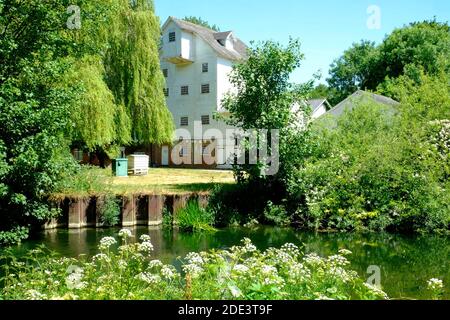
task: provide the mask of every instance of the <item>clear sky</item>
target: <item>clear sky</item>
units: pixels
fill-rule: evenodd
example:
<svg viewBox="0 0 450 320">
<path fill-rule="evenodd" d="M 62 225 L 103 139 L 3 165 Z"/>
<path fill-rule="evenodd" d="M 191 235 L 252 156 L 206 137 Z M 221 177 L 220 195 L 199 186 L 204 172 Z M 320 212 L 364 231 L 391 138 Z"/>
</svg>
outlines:
<svg viewBox="0 0 450 320">
<path fill-rule="evenodd" d="M 222 31 L 233 30 L 238 37 L 245 42 L 265 40 L 275 40 L 284 44 L 288 42 L 290 36 L 301 40 L 302 50 L 306 56 L 301 67 L 293 75 L 292 80 L 296 82 L 304 82 L 310 79 L 314 73 L 321 69 L 323 83 L 328 74 L 329 66 L 335 58 L 339 57 L 345 49 L 349 48 L 353 42 L 357 42 L 362 39 L 372 40 L 378 43 L 389 33 L 394 29 L 414 21 L 430 19 L 434 17 L 441 22 L 450 21 L 450 0 L 292 0 L 155 0 L 156 11 L 163 24 L 169 15 L 181 18 L 188 16 L 198 16 L 220 27 Z M 375 11 L 367 11 L 372 4 L 378 7 L 380 16 L 378 21 Z"/>
</svg>

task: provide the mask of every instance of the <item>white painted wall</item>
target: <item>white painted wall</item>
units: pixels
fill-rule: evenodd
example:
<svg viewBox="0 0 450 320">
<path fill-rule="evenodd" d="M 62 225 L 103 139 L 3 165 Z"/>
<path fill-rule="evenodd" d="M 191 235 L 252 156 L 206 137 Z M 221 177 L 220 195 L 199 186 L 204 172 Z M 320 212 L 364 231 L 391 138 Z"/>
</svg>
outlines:
<svg viewBox="0 0 450 320">
<path fill-rule="evenodd" d="M 233 63 L 228 60 L 218 57 L 217 53 L 202 39 L 194 34 L 185 32 L 178 28 L 175 23 L 170 22 L 163 31 L 163 45 L 160 53 L 162 69 L 168 69 L 168 76 L 166 80 L 166 86 L 169 90 L 169 96 L 166 100 L 169 109 L 173 115 L 176 131 L 175 141 L 181 137 L 185 138 L 189 137 L 200 140 L 215 137 L 221 147 L 217 153 L 227 158 L 231 155 L 224 150 L 231 150 L 235 143 L 233 134 L 226 135 L 226 129 L 233 129 L 223 122 L 213 119 L 216 112 L 223 111 L 221 107 L 221 101 L 223 97 L 232 87 L 228 79 Z M 172 55 L 177 55 L 194 62 L 186 65 L 178 65 L 167 61 Z M 201 84 L 210 84 L 210 94 L 201 94 Z M 176 33 L 176 43 L 168 43 L 169 33 L 174 29 Z M 210 125 L 201 125 L 201 118 L 204 114 L 210 116 Z M 189 120 L 189 126 L 180 126 L 180 119 L 186 115 Z M 189 95 L 181 95 L 181 86 L 189 85 Z M 208 73 L 202 73 L 202 67 L 203 63 L 208 63 Z M 194 121 L 198 121 L 194 128 Z"/>
</svg>

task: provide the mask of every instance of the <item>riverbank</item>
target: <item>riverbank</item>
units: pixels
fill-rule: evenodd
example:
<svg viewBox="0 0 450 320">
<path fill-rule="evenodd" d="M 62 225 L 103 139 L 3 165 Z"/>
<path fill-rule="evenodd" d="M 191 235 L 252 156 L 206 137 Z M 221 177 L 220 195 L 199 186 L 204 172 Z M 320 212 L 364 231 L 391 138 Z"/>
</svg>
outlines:
<svg viewBox="0 0 450 320">
<path fill-rule="evenodd" d="M 349 256 L 350 268 L 356 271 L 361 278 L 367 279 L 370 275 L 367 271 L 369 266 L 380 266 L 382 289 L 393 299 L 430 299 L 427 289 L 427 281 L 432 278 L 441 278 L 446 286 L 450 281 L 450 271 L 448 267 L 448 257 L 450 245 L 450 238 L 433 235 L 399 235 L 383 233 L 322 233 L 304 232 L 289 228 L 279 228 L 259 226 L 255 228 L 225 228 L 213 233 L 186 233 L 173 229 L 151 226 L 130 227 L 135 242 L 143 234 L 149 234 L 154 247 L 153 257 L 180 270 L 181 262 L 178 258 L 194 252 L 229 248 L 234 245 L 238 245 L 243 238 L 248 237 L 261 251 L 271 247 L 280 247 L 286 243 L 295 243 L 305 254 L 314 252 L 324 257 L 334 254 L 340 249 L 350 250 L 353 254 Z M 40 245 L 44 245 L 62 256 L 75 258 L 81 255 L 92 257 L 98 253 L 97 245 L 101 238 L 109 236 L 116 237 L 120 228 L 110 228 L 104 229 L 87 228 L 68 230 L 64 229 L 48 230 L 39 233 L 33 239 L 25 241 L 19 246 L 12 247 L 14 254 L 19 258 Z M 450 299 L 450 290 L 444 292 L 444 299 Z"/>
<path fill-rule="evenodd" d="M 117 177 L 112 176 L 112 169 L 103 169 L 98 167 L 82 166 L 79 172 L 67 178 L 62 184 L 59 191 L 54 193 L 50 197 L 54 200 L 62 200 L 68 197 L 85 197 L 93 195 L 99 195 L 110 194 L 119 195 L 142 194 L 170 195 L 175 194 L 207 192 L 211 190 L 215 185 L 234 184 L 235 182 L 232 171 L 226 170 L 179 169 L 177 168 L 150 168 L 147 176 L 139 176 Z"/>
</svg>

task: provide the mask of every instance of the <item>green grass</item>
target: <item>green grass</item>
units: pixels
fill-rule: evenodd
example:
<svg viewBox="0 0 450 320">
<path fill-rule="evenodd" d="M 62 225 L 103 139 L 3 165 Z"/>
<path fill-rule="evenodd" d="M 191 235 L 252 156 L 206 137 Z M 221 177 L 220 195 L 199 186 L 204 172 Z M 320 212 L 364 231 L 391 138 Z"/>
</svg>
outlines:
<svg viewBox="0 0 450 320">
<path fill-rule="evenodd" d="M 62 182 L 58 192 L 54 193 L 51 197 L 55 199 L 59 199 L 69 196 L 74 196 L 78 197 L 92 195 L 114 194 L 118 195 L 135 194 L 179 194 L 195 192 L 198 193 L 204 193 L 209 192 L 216 184 L 234 184 L 233 172 L 226 170 L 181 169 L 165 168 L 150 168 L 148 176 L 113 177 L 110 169 L 102 169 L 97 167 L 83 166 L 79 173 L 66 177 Z"/>
<path fill-rule="evenodd" d="M 195 232 L 200 231 L 215 231 L 214 226 L 214 217 L 212 213 L 205 209 L 200 207 L 197 201 L 189 201 L 185 207 L 180 210 L 176 215 L 174 223 L 181 229 L 185 231 L 191 231 Z"/>
</svg>

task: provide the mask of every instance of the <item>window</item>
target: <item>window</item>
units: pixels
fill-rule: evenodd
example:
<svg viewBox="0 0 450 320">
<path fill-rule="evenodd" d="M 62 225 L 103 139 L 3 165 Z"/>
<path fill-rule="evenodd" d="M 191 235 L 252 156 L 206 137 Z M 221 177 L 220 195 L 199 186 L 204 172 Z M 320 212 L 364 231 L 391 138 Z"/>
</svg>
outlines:
<svg viewBox="0 0 450 320">
<path fill-rule="evenodd" d="M 76 149 L 73 151 L 73 155 L 75 159 L 76 160 L 80 162 L 84 160 L 83 159 L 84 154 L 83 150 Z"/>
<path fill-rule="evenodd" d="M 188 154 L 187 153 L 186 147 L 181 147 L 179 154 L 180 157 L 183 157 Z"/>
<path fill-rule="evenodd" d="M 170 32 L 169 35 L 169 42 L 175 42 L 176 40 L 176 33 L 174 32 Z"/>
<path fill-rule="evenodd" d="M 189 95 L 189 86 L 181 86 L 181 95 Z"/>
<path fill-rule="evenodd" d="M 169 97 L 169 88 L 165 88 L 163 89 L 165 97 Z"/>
<path fill-rule="evenodd" d="M 188 126 L 189 124 L 189 122 L 188 117 L 181 117 L 180 120 L 180 126 Z"/>
<path fill-rule="evenodd" d="M 210 123 L 210 119 L 209 115 L 202 115 L 201 118 L 202 125 L 209 125 Z"/>
<path fill-rule="evenodd" d="M 208 63 L 203 63 L 202 66 L 202 71 L 203 73 L 207 73 L 209 71 L 209 67 Z"/>
<path fill-rule="evenodd" d="M 168 76 L 168 69 L 163 69 L 163 74 L 166 79 Z"/>
<path fill-rule="evenodd" d="M 210 85 L 208 84 L 202 84 L 201 87 L 201 93 L 204 94 L 210 93 Z"/>
</svg>

